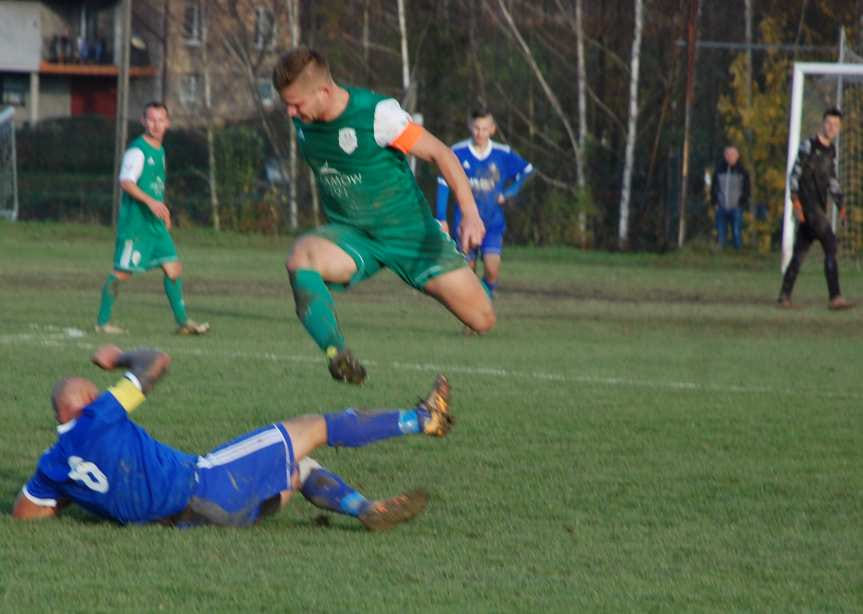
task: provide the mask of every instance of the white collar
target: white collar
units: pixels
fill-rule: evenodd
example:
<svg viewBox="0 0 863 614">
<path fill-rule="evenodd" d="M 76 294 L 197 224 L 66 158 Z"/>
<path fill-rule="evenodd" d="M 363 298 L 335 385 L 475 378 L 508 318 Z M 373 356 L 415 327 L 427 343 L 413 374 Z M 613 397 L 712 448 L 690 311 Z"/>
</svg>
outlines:
<svg viewBox="0 0 863 614">
<path fill-rule="evenodd" d="M 76 424 L 76 419 L 73 419 L 65 423 L 60 424 L 56 427 L 58 434 L 64 434 L 71 430 Z"/>
<path fill-rule="evenodd" d="M 489 157 L 493 149 L 493 142 L 490 138 L 486 149 L 481 153 L 477 150 L 472 140 L 469 142 L 468 146 L 473 156 L 479 160 L 484 160 Z"/>
</svg>

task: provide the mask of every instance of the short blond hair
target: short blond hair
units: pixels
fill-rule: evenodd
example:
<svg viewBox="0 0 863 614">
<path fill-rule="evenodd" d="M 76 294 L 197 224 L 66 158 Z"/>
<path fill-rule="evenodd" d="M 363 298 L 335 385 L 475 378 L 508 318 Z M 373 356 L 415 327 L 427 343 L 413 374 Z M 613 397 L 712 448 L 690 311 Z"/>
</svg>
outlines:
<svg viewBox="0 0 863 614">
<path fill-rule="evenodd" d="M 311 78 L 322 77 L 326 79 L 331 78 L 328 62 L 320 53 L 306 46 L 298 46 L 282 54 L 273 70 L 273 85 L 276 91 L 280 91 L 286 87 L 290 86 L 302 76 L 306 75 Z"/>
</svg>

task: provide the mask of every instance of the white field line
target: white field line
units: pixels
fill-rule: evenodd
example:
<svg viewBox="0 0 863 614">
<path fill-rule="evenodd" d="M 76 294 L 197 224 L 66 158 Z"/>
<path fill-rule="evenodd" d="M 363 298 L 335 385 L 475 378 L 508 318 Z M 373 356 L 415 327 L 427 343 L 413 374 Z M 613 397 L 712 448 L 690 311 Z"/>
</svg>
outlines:
<svg viewBox="0 0 863 614">
<path fill-rule="evenodd" d="M 686 381 L 664 380 L 642 380 L 630 378 L 589 375 L 563 374 L 544 371 L 523 371 L 500 368 L 391 361 L 387 362 L 362 360 L 368 366 L 382 366 L 400 370 L 451 374 L 455 373 L 473 376 L 495 378 L 509 378 L 566 384 L 595 385 L 613 387 L 642 388 L 657 390 L 749 394 L 795 395 L 815 396 L 822 399 L 863 399 L 863 394 L 852 392 L 834 392 L 812 389 L 778 388 L 762 386 L 706 384 Z M 56 347 L 64 345 L 90 351 L 101 345 L 101 341 L 96 342 L 82 341 L 88 334 L 76 328 L 63 328 L 55 326 L 32 325 L 29 332 L 0 335 L 0 345 L 24 344 Z M 256 360 L 275 362 L 286 362 L 319 365 L 323 368 L 323 359 L 318 355 L 283 354 L 270 352 L 244 352 L 232 351 L 216 352 L 209 350 L 187 347 L 163 348 L 173 354 L 192 356 L 211 357 L 216 356 L 229 359 Z"/>
</svg>

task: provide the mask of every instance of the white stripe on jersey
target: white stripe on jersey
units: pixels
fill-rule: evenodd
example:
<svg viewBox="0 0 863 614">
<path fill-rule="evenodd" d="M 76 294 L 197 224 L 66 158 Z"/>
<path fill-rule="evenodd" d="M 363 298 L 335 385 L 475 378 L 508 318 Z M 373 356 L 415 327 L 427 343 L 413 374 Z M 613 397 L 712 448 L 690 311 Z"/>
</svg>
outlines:
<svg viewBox="0 0 863 614">
<path fill-rule="evenodd" d="M 199 457 L 197 466 L 203 468 L 211 468 L 215 466 L 226 464 L 247 455 L 280 442 L 287 446 L 283 436 L 278 428 L 274 427 L 264 432 L 259 433 L 248 438 L 235 443 L 225 448 L 209 454 L 205 457 Z"/>
<path fill-rule="evenodd" d="M 145 159 L 144 152 L 136 147 L 127 150 L 124 155 L 119 176 L 119 181 L 130 180 L 136 184 L 143 171 Z"/>
<path fill-rule="evenodd" d="M 133 240 L 125 240 L 124 247 L 121 255 L 120 262 L 120 266 L 123 268 L 129 268 L 131 261 L 133 250 Z"/>
</svg>

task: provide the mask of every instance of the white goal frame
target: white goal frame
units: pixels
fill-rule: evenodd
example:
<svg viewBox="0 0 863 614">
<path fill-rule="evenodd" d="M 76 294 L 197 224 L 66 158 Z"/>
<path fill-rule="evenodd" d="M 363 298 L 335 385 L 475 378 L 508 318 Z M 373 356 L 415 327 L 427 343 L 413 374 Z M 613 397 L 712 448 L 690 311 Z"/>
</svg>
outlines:
<svg viewBox="0 0 863 614">
<path fill-rule="evenodd" d="M 11 181 L 12 209 L 3 208 L 4 203 L 0 203 L 0 218 L 5 218 L 13 221 L 17 221 L 18 211 L 17 172 L 17 166 L 14 119 L 14 110 L 11 106 L 0 112 L 0 126 L 8 122 L 11 128 L 11 141 L 10 145 L 11 151 L 10 155 L 11 173 Z"/>
<path fill-rule="evenodd" d="M 863 76 L 863 64 L 802 62 L 794 62 L 789 130 L 783 225 L 781 264 L 781 270 L 783 274 L 791 260 L 796 227 L 792 212 L 789 179 L 799 148 L 802 113 L 803 89 L 806 76 L 824 75 L 847 76 Z"/>
</svg>

